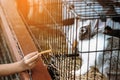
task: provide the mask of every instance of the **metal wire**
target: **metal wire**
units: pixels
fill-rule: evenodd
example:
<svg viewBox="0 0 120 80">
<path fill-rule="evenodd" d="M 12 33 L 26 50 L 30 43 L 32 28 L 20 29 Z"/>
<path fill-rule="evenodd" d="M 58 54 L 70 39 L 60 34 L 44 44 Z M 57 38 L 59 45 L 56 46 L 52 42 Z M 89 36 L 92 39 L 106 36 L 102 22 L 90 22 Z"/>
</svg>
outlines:
<svg viewBox="0 0 120 80">
<path fill-rule="evenodd" d="M 105 70 L 107 70 L 108 69 L 104 69 L 104 65 L 108 63 L 110 64 L 108 73 L 109 71 L 108 77 L 109 75 L 109 80 L 119 80 L 119 71 L 117 71 L 120 67 L 118 64 L 119 64 L 119 55 L 117 56 L 117 60 L 116 60 L 116 56 L 113 56 L 114 53 L 119 53 L 120 48 L 119 47 L 120 41 L 116 40 L 113 40 L 117 38 L 113 38 L 115 37 L 108 39 L 108 41 L 110 46 L 107 50 L 106 47 L 106 36 L 104 36 L 103 40 L 104 40 L 102 44 L 101 42 L 101 46 L 103 43 L 103 49 L 99 50 L 98 51 L 99 45 L 99 35 L 96 36 L 96 38 L 95 42 L 96 42 L 95 46 L 95 50 L 91 50 L 91 36 L 92 32 L 91 31 L 88 35 L 88 36 L 89 37 L 84 39 L 89 40 L 88 43 L 88 45 L 86 45 L 86 49 L 89 51 L 81 51 L 77 50 L 79 46 L 75 46 L 75 51 L 71 50 L 71 52 L 76 54 L 72 54 L 66 56 L 66 54 L 69 54 L 64 47 L 64 46 L 68 48 L 68 45 L 66 44 L 62 44 L 63 40 L 58 33 L 57 29 L 58 30 L 61 31 L 62 35 L 63 33 L 66 40 L 66 43 L 70 43 L 70 47 L 71 45 L 73 48 L 73 43 L 71 43 L 72 38 L 73 38 L 78 35 L 76 30 L 76 32 L 74 31 L 80 26 L 78 25 L 81 20 L 82 24 L 83 25 L 84 25 L 84 21 L 89 20 L 93 21 L 96 20 L 97 22 L 90 22 L 90 23 L 87 27 L 88 29 L 91 24 L 95 28 L 99 28 L 100 20 L 102 20 L 105 22 L 104 26 L 107 26 L 108 24 L 107 20 L 110 18 L 110 19 L 115 20 L 114 18 L 120 17 L 120 8 L 118 5 L 120 2 L 120 1 L 113 1 L 114 3 L 110 2 L 113 0 L 102 1 L 100 0 L 64 0 L 59 3 L 60 5 L 62 2 L 62 6 L 60 8 L 62 7 L 62 11 L 60 14 L 64 15 L 62 17 L 63 20 L 68 20 L 72 18 L 74 21 L 74 23 L 60 27 L 59 23 L 58 23 L 54 16 L 56 16 L 57 14 L 57 12 L 52 12 L 51 8 L 47 8 L 45 3 L 48 1 L 44 0 L 42 4 L 39 4 L 40 1 L 38 1 L 38 6 L 42 6 L 44 11 L 45 11 L 48 16 L 46 17 L 44 17 L 46 23 L 42 23 L 44 24 L 42 25 L 38 23 L 39 26 L 47 25 L 47 27 L 45 26 L 48 32 L 45 36 L 45 32 L 43 32 L 40 30 L 44 28 L 39 29 L 39 35 L 37 39 L 36 34 L 33 33 L 32 28 L 28 27 L 32 25 L 28 25 L 27 23 L 27 28 L 31 35 L 38 49 L 42 51 L 43 47 L 42 42 L 45 42 L 45 49 L 47 48 L 51 48 L 53 51 L 51 54 L 48 54 L 51 56 L 46 55 L 42 55 L 44 60 L 46 64 L 51 66 L 53 66 L 48 68 L 50 68 L 50 72 L 51 74 L 55 73 L 51 71 L 51 68 L 56 71 L 57 70 L 59 74 L 59 78 L 55 79 L 58 80 L 96 80 L 101 79 L 99 80 L 104 80 L 104 76 L 103 75 Z M 79 76 L 76 77 L 76 75 L 75 71 L 80 68 L 82 60 L 77 56 L 76 55 L 77 53 L 81 53 L 82 54 L 78 56 L 81 56 L 88 53 L 89 53 L 87 58 L 86 56 L 87 62 L 87 69 L 89 72 L 83 75 Z M 101 63 L 102 67 L 101 68 L 101 75 L 98 71 L 98 70 L 93 68 L 94 71 L 89 70 L 90 64 L 89 60 L 91 60 L 91 57 L 88 57 L 95 52 L 95 59 L 101 58 L 100 59 L 102 60 L 98 63 Z M 114 30 L 118 24 L 115 24 L 120 22 L 115 21 L 113 22 L 111 20 L 108 25 Z M 117 74 L 113 75 L 112 72 L 113 66 L 112 68 L 114 57 L 116 61 L 116 65 L 115 68 L 116 68 L 115 73 Z M 70 36 L 66 36 L 71 27 L 75 27 L 71 31 L 69 35 Z M 115 46 L 119 46 L 118 48 L 111 46 L 115 43 L 119 44 Z M 60 46 L 60 49 L 58 51 L 54 51 L 56 49 L 56 46 Z M 51 19 L 52 23 L 53 24 L 49 24 L 47 19 Z M 84 40 L 81 40 L 82 44 L 80 45 L 82 50 Z M 97 63 L 97 61 L 95 61 L 95 66 L 93 67 L 97 68 L 97 64 L 99 66 Z M 49 0 L 48 3 L 51 3 L 55 1 Z M 104 6 L 100 4 L 105 2 L 106 5 Z M 53 33 L 52 31 L 50 36 L 50 29 L 53 29 Z M 98 34 L 100 32 L 97 30 L 96 34 Z M 99 57 L 99 53 L 103 53 L 103 55 L 100 55 Z M 54 36 L 54 38 L 58 38 L 57 39 L 53 39 L 53 34 Z M 77 36 L 75 39 L 79 39 Z M 64 50 L 66 51 L 64 55 L 64 52 L 63 54 Z M 53 16 L 52 13 L 56 14 Z M 48 56 L 49 57 L 50 57 L 50 62 L 49 60 Z M 117 29 L 120 29 L 118 26 Z M 41 37 L 41 35 L 44 35 L 44 36 Z M 43 39 L 46 38 L 47 38 L 47 40 Z M 35 26 L 37 25 L 32 24 Z M 75 33 L 74 35 L 71 34 Z M 36 19 L 39 20 L 39 18 Z M 73 55 L 72 56 L 72 57 L 69 56 Z M 82 73 L 82 71 L 79 72 Z M 113 78 L 114 76 L 115 78 L 115 79 Z M 54 45 L 52 44 L 55 43 Z M 52 34 L 52 38 L 51 36 Z"/>
<path fill-rule="evenodd" d="M 13 62 L 12 58 L 10 54 L 10 52 L 6 43 L 3 33 L 2 34 L 1 30 L 0 28 L 0 34 L 1 32 L 0 38 L 0 50 L 1 54 L 0 58 L 1 56 L 0 63 L 3 64 L 12 63 Z M 1 77 L 0 76 L 0 80 L 11 80 L 15 79 L 16 80 L 20 80 L 20 78 L 18 74 L 14 74 L 12 75 Z"/>
</svg>

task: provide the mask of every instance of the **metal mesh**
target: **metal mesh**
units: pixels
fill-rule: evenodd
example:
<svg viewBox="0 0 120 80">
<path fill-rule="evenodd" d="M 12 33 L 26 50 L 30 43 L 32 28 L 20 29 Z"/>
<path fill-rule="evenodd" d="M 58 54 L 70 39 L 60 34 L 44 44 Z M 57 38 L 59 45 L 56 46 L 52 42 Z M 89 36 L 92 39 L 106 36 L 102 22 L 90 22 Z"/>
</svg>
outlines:
<svg viewBox="0 0 120 80">
<path fill-rule="evenodd" d="M 6 64 L 14 62 L 13 61 L 11 56 L 10 53 L 8 46 L 6 42 L 5 37 L 0 27 L 0 64 Z M 18 74 L 12 74 L 14 75 L 4 76 L 2 77 L 1 75 L 0 80 L 20 80 L 20 78 Z M 8 67 L 9 67 L 9 66 L 8 65 Z M 7 68 L 7 67 L 6 66 L 6 68 Z"/>
<path fill-rule="evenodd" d="M 106 80 L 106 78 L 109 80 L 119 80 L 120 78 L 120 63 L 119 61 L 120 57 L 119 52 L 120 54 L 120 19 L 119 21 L 120 15 L 120 5 L 119 7 L 120 1 L 118 0 L 67 0 L 29 0 L 32 2 L 28 2 L 30 7 L 27 13 L 27 17 L 23 14 L 25 18 L 28 23 L 27 27 L 30 33 L 34 40 L 36 45 L 40 51 L 48 49 L 52 49 L 52 53 L 43 55 L 42 56 L 44 63 L 48 66 L 48 70 L 53 80 Z M 20 11 L 23 7 L 19 7 Z"/>
</svg>

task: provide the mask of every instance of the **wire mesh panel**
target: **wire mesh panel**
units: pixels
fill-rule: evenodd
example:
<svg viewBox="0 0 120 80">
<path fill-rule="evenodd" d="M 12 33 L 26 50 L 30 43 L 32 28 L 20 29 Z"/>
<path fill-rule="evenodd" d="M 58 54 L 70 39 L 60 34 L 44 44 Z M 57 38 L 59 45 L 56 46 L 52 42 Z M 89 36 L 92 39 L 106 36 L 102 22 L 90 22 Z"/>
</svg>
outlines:
<svg viewBox="0 0 120 80">
<path fill-rule="evenodd" d="M 36 45 L 40 51 L 48 49 L 52 49 L 52 52 L 49 54 L 43 54 L 42 57 L 44 61 L 44 63 L 48 66 L 48 70 L 53 80 L 107 80 L 120 80 L 120 48 L 120 16 L 120 1 L 118 0 L 104 0 L 106 1 L 100 0 L 41 0 L 27 0 L 28 2 L 29 7 L 26 20 L 28 21 L 27 27 Z M 39 12 L 44 11 L 41 13 Z"/>
<path fill-rule="evenodd" d="M 1 26 L 0 24 L 0 64 L 6 64 L 14 62 L 13 61 L 13 60 L 10 54 L 10 51 L 6 42 L 5 37 L 2 31 Z M 12 75 L 4 76 L 2 77 L 1 75 L 0 80 L 20 80 L 19 74 L 14 74 Z"/>
</svg>

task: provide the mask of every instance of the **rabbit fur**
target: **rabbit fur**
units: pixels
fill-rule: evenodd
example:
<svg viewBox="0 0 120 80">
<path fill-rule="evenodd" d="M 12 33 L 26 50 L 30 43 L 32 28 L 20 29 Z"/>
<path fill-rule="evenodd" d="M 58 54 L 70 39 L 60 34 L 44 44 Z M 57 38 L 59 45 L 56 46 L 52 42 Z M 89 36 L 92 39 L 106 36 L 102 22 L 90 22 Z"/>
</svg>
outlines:
<svg viewBox="0 0 120 80">
<path fill-rule="evenodd" d="M 111 19 L 107 19 L 107 22 L 102 22 L 99 20 L 96 21 L 100 23 L 97 23 L 97 29 L 94 29 L 96 25 L 95 24 L 94 28 L 91 28 L 91 26 L 85 27 L 89 30 L 85 30 L 89 32 L 87 34 L 81 34 L 79 31 L 79 37 L 78 46 L 77 46 L 80 57 L 82 60 L 82 65 L 80 69 L 76 71 L 75 72 L 76 76 L 82 75 L 89 71 L 91 67 L 94 67 L 98 69 L 100 73 L 101 73 L 107 77 L 107 73 L 111 70 L 110 69 L 118 68 L 116 67 L 120 68 L 120 60 L 119 62 L 120 56 L 119 57 L 120 50 L 119 52 L 120 48 L 120 39 L 118 38 L 103 34 L 102 32 L 104 31 L 104 26 L 109 25 L 110 27 L 111 21 L 115 24 L 114 28 L 118 28 L 115 26 L 120 26 L 118 23 L 114 23 Z M 113 49 L 119 49 L 115 51 L 116 50 L 110 51 Z M 83 37 L 86 36 L 88 37 Z M 85 35 L 83 36 L 81 35 Z"/>
</svg>

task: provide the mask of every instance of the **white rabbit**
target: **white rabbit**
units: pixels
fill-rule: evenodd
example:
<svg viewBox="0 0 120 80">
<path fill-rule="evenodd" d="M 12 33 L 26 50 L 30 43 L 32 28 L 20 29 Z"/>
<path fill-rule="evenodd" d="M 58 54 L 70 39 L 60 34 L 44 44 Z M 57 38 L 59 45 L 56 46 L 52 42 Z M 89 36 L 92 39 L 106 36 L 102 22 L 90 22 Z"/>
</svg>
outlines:
<svg viewBox="0 0 120 80">
<path fill-rule="evenodd" d="M 76 71 L 75 70 L 75 75 L 77 76 L 82 75 L 89 71 L 90 69 L 90 67 L 95 67 L 103 74 L 107 77 L 107 73 L 109 72 L 110 64 L 110 60 L 112 60 L 112 66 L 113 64 L 114 66 L 116 60 L 116 63 L 120 58 L 120 56 L 117 55 L 120 53 L 119 51 L 112 51 L 113 54 L 112 55 L 113 58 L 111 58 L 110 51 L 104 51 L 107 49 L 112 50 L 113 48 L 118 49 L 118 48 L 120 45 L 119 38 L 112 37 L 114 38 L 111 37 L 113 36 L 106 35 L 102 33 L 104 29 L 105 26 L 108 25 L 110 26 L 111 25 L 109 24 L 110 22 L 112 26 L 112 24 L 113 23 L 115 28 L 120 25 L 120 24 L 114 22 L 111 19 L 107 19 L 107 22 L 102 22 L 99 20 L 96 21 L 100 23 L 97 23 L 97 29 L 96 30 L 97 30 L 99 31 L 92 30 L 93 28 L 89 27 L 86 27 L 86 32 L 82 31 L 85 33 L 82 34 L 82 32 L 79 34 L 79 39 L 80 39 L 78 43 L 78 49 L 80 57 L 82 60 L 82 65 L 80 69 Z M 103 55 L 105 55 L 105 59 L 103 59 Z M 119 66 L 117 65 L 115 66 L 118 66 L 119 69 L 120 67 L 120 65 L 119 63 Z M 114 41 L 114 46 L 112 41 L 112 40 Z M 95 22 L 94 20 L 93 22 Z M 111 21 L 113 22 L 111 23 Z M 115 43 L 116 41 L 116 45 Z M 95 27 L 96 25 L 94 26 Z M 104 60 L 106 61 L 103 61 Z M 120 63 L 120 60 L 119 62 Z M 114 64 L 113 63 L 114 61 Z"/>
<path fill-rule="evenodd" d="M 83 40 L 79 41 L 78 49 L 80 57 L 82 58 L 82 65 L 80 69 L 75 72 L 77 76 L 81 74 L 81 75 L 84 74 L 90 70 L 90 67 L 93 67 L 91 66 L 95 67 L 96 66 L 96 62 L 98 58 L 99 55 L 103 53 L 104 52 L 100 52 L 106 48 L 108 43 L 108 38 L 111 36 L 107 36 L 101 33 L 99 33 L 94 36 L 89 40 L 90 39 L 86 40 Z"/>
</svg>

